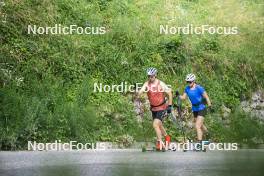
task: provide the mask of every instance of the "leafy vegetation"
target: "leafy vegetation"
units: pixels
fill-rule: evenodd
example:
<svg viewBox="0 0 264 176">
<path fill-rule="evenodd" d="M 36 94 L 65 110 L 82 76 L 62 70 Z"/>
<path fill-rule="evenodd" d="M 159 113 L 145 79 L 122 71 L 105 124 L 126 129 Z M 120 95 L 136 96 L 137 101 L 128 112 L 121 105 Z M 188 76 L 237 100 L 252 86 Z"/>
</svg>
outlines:
<svg viewBox="0 0 264 176">
<path fill-rule="evenodd" d="M 1 89 L 0 148 L 4 150 L 25 149 L 29 140 L 48 142 L 60 139 L 63 141 L 76 140 L 80 142 L 89 141 L 123 141 L 122 136 L 131 135 L 135 140 L 152 139 L 153 133 L 143 134 L 142 126 L 136 120 L 131 97 L 121 93 L 93 93 L 93 83 L 114 84 L 119 84 L 123 81 L 133 84 L 146 81 L 145 69 L 151 66 L 159 68 L 159 78 L 176 89 L 183 91 L 185 85 L 184 78 L 187 73 L 194 72 L 198 77 L 199 83 L 205 87 L 215 107 L 217 116 L 222 105 L 231 108 L 235 114 L 229 128 L 225 128 L 221 122 L 216 120 L 213 115 L 207 123 L 211 128 L 216 140 L 235 141 L 250 141 L 252 137 L 263 137 L 263 127 L 243 113 L 236 113 L 235 109 L 239 106 L 240 101 L 250 97 L 251 92 L 263 88 L 264 66 L 263 58 L 264 54 L 263 5 L 259 5 L 261 0 L 248 1 L 226 0 L 222 1 L 204 0 L 187 1 L 129 0 L 120 1 L 116 0 L 107 1 L 101 0 L 87 1 L 83 0 L 35 1 L 17 1 L 5 0 L 5 6 L 1 6 L 1 13 L 6 13 L 6 22 L 0 22 L 0 43 Z M 48 26 L 54 26 L 55 24 L 84 26 L 88 24 L 95 26 L 105 26 L 107 30 L 106 35 L 39 35 L 27 34 L 27 25 Z M 159 34 L 159 24 L 174 26 L 185 26 L 189 24 L 196 26 L 207 24 L 214 26 L 237 26 L 239 30 L 239 35 L 212 35 L 208 34 L 200 35 L 167 35 Z M 178 135 L 172 127 L 168 126 L 170 133 Z M 150 122 L 147 117 L 144 123 L 151 128 Z"/>
</svg>

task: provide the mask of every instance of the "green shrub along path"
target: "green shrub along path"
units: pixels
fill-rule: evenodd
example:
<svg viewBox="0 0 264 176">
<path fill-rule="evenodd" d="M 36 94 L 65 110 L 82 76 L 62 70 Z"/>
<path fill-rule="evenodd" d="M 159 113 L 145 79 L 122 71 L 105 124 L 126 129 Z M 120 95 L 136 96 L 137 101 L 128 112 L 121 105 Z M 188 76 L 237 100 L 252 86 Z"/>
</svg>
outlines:
<svg viewBox="0 0 264 176">
<path fill-rule="evenodd" d="M 27 141 L 53 142 L 59 140 L 66 142 L 73 140 L 80 142 L 105 141 L 123 142 L 129 140 L 141 141 L 146 138 L 152 140 L 155 132 L 142 136 L 142 126 L 137 122 L 131 97 L 124 93 L 94 93 L 94 83 L 113 84 L 119 84 L 125 81 L 130 84 L 146 81 L 145 69 L 151 66 L 159 70 L 159 78 L 182 93 L 185 86 L 184 78 L 186 74 L 192 72 L 197 75 L 199 83 L 205 87 L 212 101 L 216 111 L 206 119 L 215 141 L 254 143 L 252 138 L 263 139 L 264 133 L 264 127 L 258 121 L 251 118 L 238 108 L 241 101 L 250 98 L 252 92 L 263 89 L 264 77 L 264 7 L 261 0 L 248 1 L 240 0 L 225 0 L 221 1 L 205 0 L 181 0 L 177 1 L 143 0 L 135 0 L 113 1 L 100 0 L 88 1 L 84 0 L 32 1 L 4 0 L 5 4 L 1 6 L 1 13 L 7 15 L 0 24 L 0 50 L 1 98 L 0 149 L 5 150 L 27 149 Z M 103 26 L 106 30 L 105 34 L 99 35 L 76 35 L 28 34 L 28 25 L 47 26 L 53 26 L 57 23 L 66 26 L 74 24 L 80 26 Z M 179 26 L 185 26 L 189 24 L 196 26 L 207 25 L 216 26 L 234 26 L 238 28 L 238 35 L 231 35 L 206 34 L 200 35 L 192 34 L 160 34 L 160 25 Z M 229 117 L 230 122 L 227 126 L 222 123 L 220 110 L 223 105 L 232 110 Z M 174 138 L 180 135 L 173 127 L 171 123 L 167 122 L 166 126 Z M 143 122 L 151 128 L 150 119 Z M 190 110 L 188 102 L 184 104 Z"/>
</svg>

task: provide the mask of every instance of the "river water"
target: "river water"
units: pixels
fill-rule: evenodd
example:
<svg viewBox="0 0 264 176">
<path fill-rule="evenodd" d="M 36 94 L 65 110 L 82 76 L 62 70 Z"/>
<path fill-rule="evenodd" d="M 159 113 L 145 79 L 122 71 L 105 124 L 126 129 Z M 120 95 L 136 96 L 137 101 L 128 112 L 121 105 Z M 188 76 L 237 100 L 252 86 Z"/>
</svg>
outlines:
<svg viewBox="0 0 264 176">
<path fill-rule="evenodd" d="M 59 176 L 74 176 L 78 175 L 105 176 L 128 176 L 132 175 L 139 176 L 154 176 L 158 175 L 167 176 L 173 175 L 185 176 L 192 175 L 199 176 L 214 175 L 225 176 L 230 175 L 234 176 L 259 175 L 264 176 L 264 149 L 251 150 L 245 149 L 241 149 L 237 151 L 229 151 L 187 152 L 173 151 L 165 152 L 142 152 L 139 150 L 117 150 L 95 151 L 38 151 L 0 152 L 0 176 L 23 176 L 21 175 L 29 176 L 35 175 L 46 176 L 54 175 Z"/>
</svg>

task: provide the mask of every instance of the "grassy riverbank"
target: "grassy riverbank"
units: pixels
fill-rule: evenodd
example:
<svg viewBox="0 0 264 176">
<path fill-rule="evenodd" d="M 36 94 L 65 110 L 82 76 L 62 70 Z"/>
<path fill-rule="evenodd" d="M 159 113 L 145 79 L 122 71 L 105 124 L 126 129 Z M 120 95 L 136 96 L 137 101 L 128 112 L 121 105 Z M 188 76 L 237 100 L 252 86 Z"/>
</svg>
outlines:
<svg viewBox="0 0 264 176">
<path fill-rule="evenodd" d="M 244 142 L 255 143 L 251 138 L 263 139 L 264 127 L 257 121 L 252 119 L 246 114 L 237 110 L 241 100 L 248 99 L 253 91 L 263 89 L 264 65 L 263 61 L 264 53 L 264 34 L 263 30 L 264 16 L 263 12 L 264 8 L 260 0 L 248 1 L 225 0 L 220 2 L 211 0 L 181 0 L 176 2 L 170 1 L 146 0 L 134 1 L 100 0 L 94 1 L 74 0 L 44 1 L 6 1 L 0 12 L 6 14 L 6 22 L 0 22 L 0 47 L 1 85 L 0 97 L 1 104 L 0 149 L 17 149 L 24 148 L 29 140 L 48 142 L 60 139 L 63 141 L 76 140 L 80 142 L 89 141 L 112 141 L 141 140 L 145 138 L 152 140 L 154 133 L 144 134 L 141 126 L 136 120 L 131 97 L 121 93 L 93 93 L 94 83 L 113 84 L 119 84 L 125 81 L 129 84 L 146 81 L 145 69 L 151 66 L 157 67 L 159 71 L 159 78 L 176 89 L 183 92 L 185 85 L 184 78 L 186 74 L 192 72 L 197 75 L 199 83 L 205 87 L 217 111 L 209 117 L 207 121 L 215 140 Z M 103 26 L 107 29 L 104 35 L 40 35 L 27 34 L 27 25 L 48 26 L 53 26 L 59 24 L 66 26 L 73 24 L 80 26 Z M 219 35 L 215 34 L 193 35 L 176 34 L 172 35 L 159 34 L 160 25 L 179 26 L 184 26 L 188 24 L 195 26 L 205 25 L 220 26 L 235 26 L 239 31 L 237 35 Z M 229 124 L 223 125 L 221 108 L 223 105 L 231 109 Z M 175 136 L 179 135 L 168 121 L 169 132 Z M 150 121 L 145 120 L 145 125 L 151 127 Z M 190 106 L 186 103 L 186 109 Z"/>
</svg>

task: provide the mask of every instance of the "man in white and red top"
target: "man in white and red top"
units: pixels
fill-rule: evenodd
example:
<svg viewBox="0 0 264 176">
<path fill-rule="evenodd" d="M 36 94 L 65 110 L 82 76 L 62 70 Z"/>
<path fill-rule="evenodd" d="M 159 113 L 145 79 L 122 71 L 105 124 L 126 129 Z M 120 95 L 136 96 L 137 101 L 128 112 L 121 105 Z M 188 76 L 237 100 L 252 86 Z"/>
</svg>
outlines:
<svg viewBox="0 0 264 176">
<path fill-rule="evenodd" d="M 156 149 L 158 150 L 162 148 L 161 144 L 162 138 L 163 135 L 165 138 L 165 143 L 169 144 L 170 142 L 170 137 L 166 132 L 162 123 L 163 119 L 166 114 L 167 113 L 171 113 L 172 107 L 172 93 L 170 88 L 163 82 L 157 79 L 157 69 L 153 68 L 149 68 L 148 70 L 147 68 L 148 81 L 144 83 L 143 87 L 142 87 L 138 93 L 139 97 L 143 92 L 147 92 L 148 97 L 150 104 L 150 108 L 152 112 L 153 122 L 153 127 L 155 130 L 157 137 Z M 166 101 L 166 96 L 168 96 L 168 104 Z"/>
</svg>

